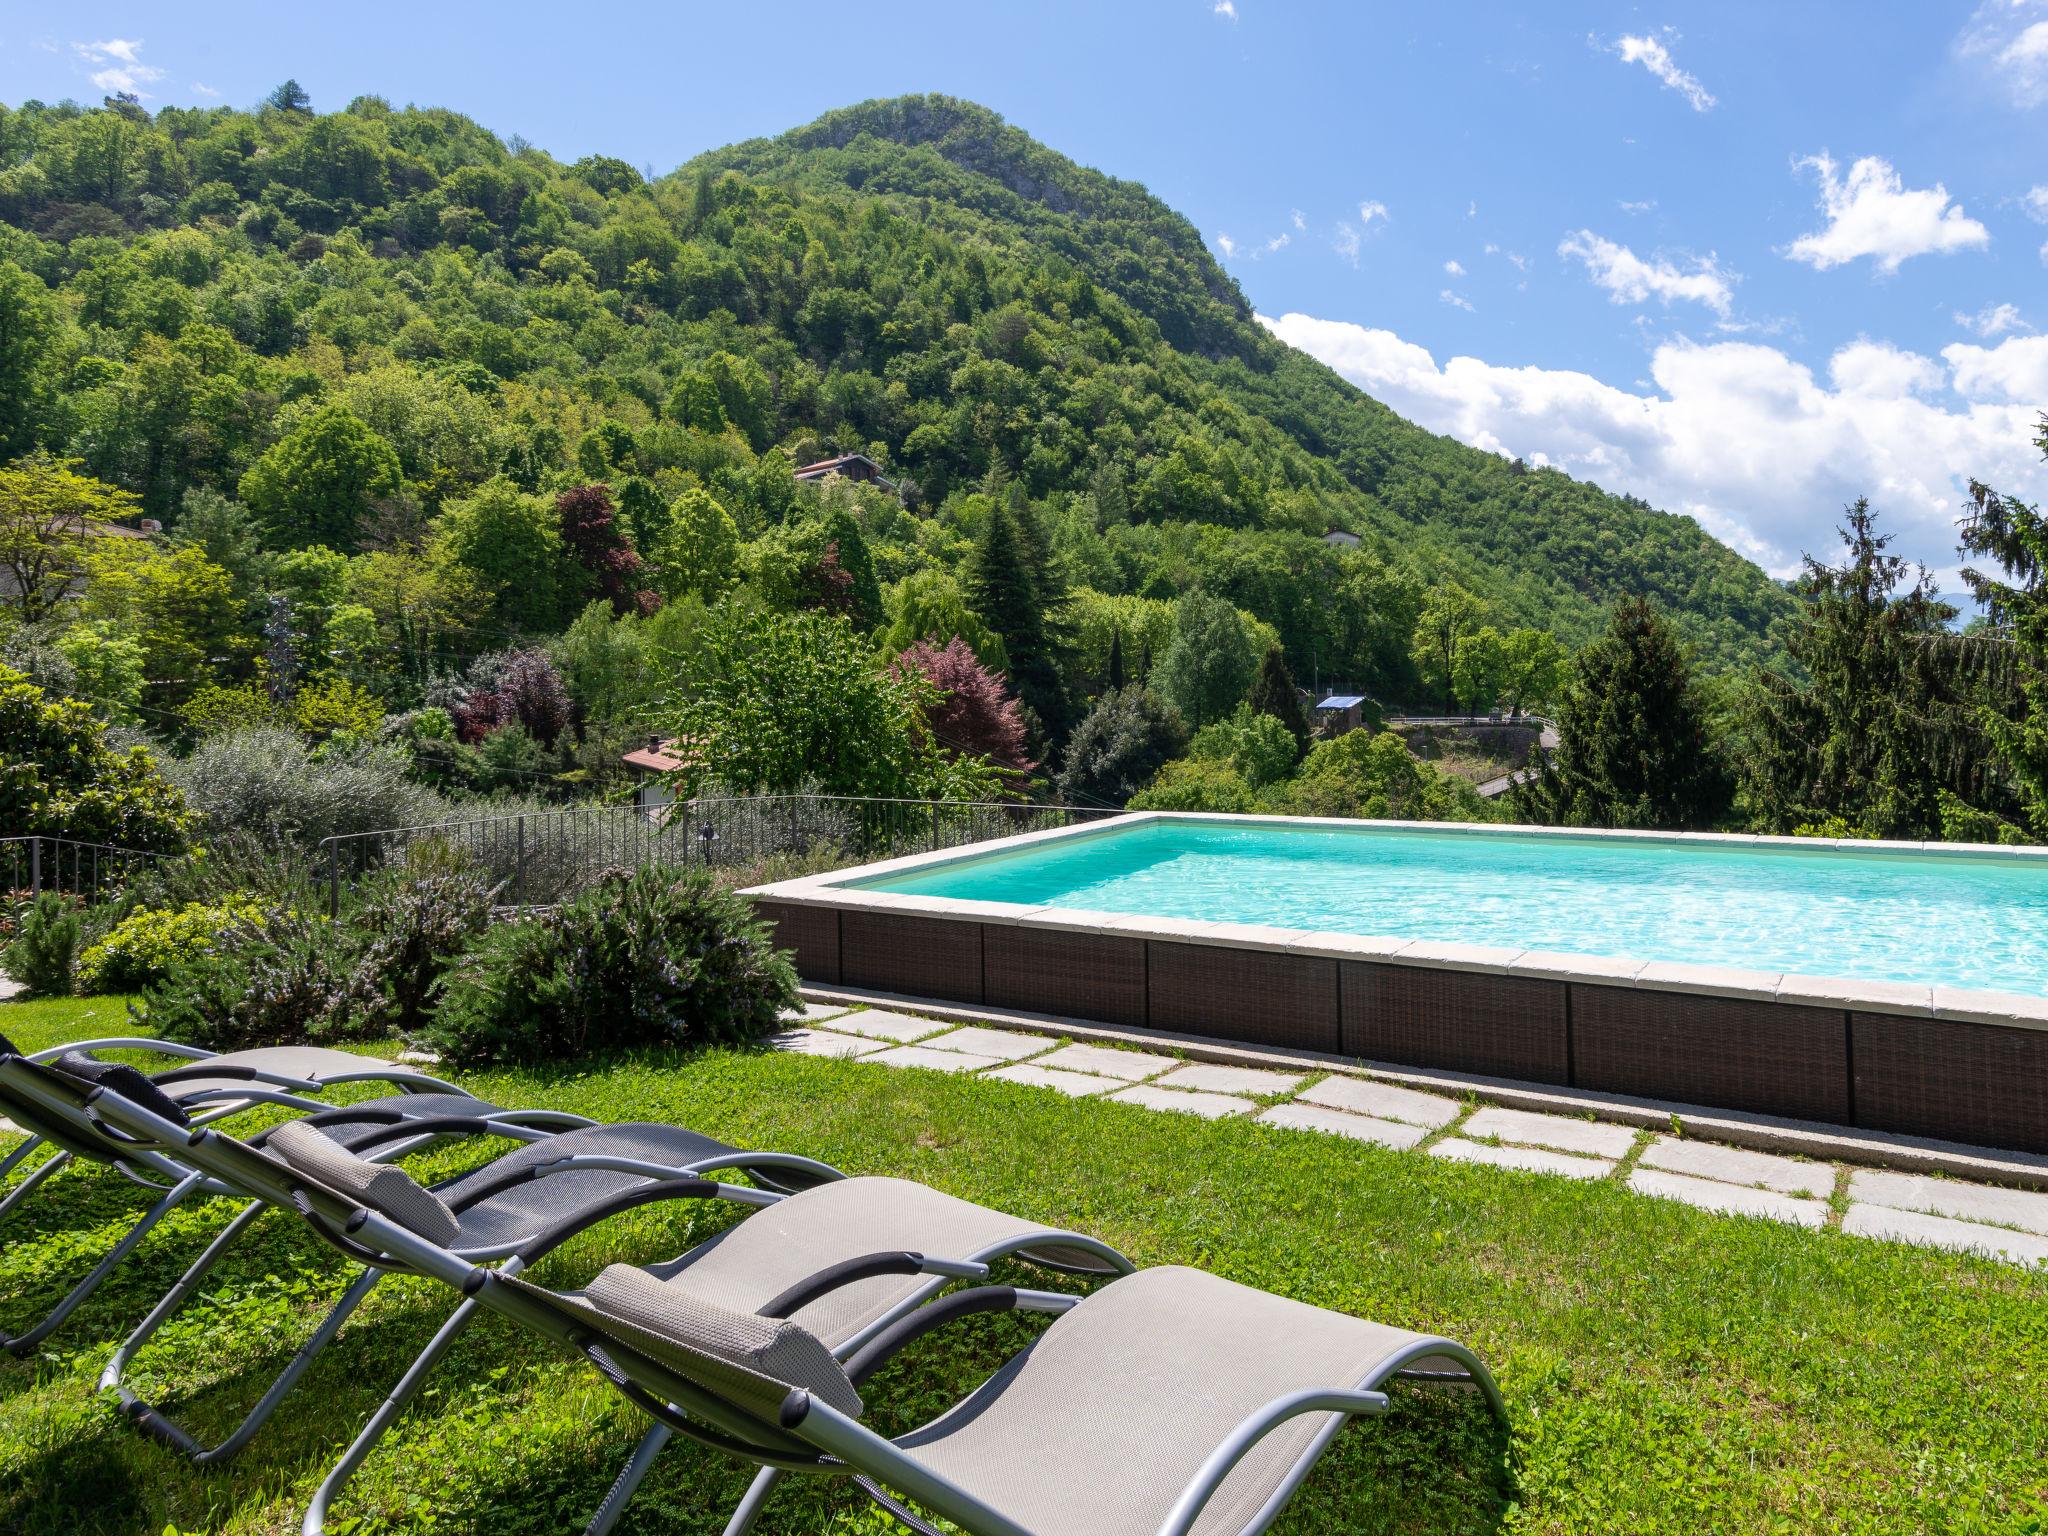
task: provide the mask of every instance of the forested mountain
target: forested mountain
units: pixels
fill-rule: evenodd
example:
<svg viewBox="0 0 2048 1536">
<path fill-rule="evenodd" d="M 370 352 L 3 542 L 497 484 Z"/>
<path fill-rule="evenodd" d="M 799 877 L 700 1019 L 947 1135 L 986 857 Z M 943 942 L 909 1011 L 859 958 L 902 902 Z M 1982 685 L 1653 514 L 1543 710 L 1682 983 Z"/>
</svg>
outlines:
<svg viewBox="0 0 2048 1536">
<path fill-rule="evenodd" d="M 1248 442 L 1270 462 L 1268 426 L 1340 478 L 1341 486 L 1310 478 L 1332 525 L 1357 531 L 1381 554 L 1430 575 L 1447 572 L 1501 603 L 1509 616 L 1579 640 L 1597 630 L 1607 605 L 1623 594 L 1647 596 L 1672 612 L 1710 662 L 1725 664 L 1777 652 L 1768 632 L 1792 607 L 1782 588 L 1689 520 L 1658 513 L 1637 498 L 1613 496 L 1555 470 L 1530 468 L 1421 430 L 1257 325 L 1237 284 L 1215 263 L 1193 225 L 1136 185 L 1084 169 L 974 104 L 930 96 L 872 102 L 828 114 L 806 128 L 710 153 L 684 169 L 685 176 L 730 170 L 823 196 L 842 190 L 892 202 L 929 228 L 998 247 L 1025 265 L 1042 265 L 1050 252 L 1151 320 L 1174 353 L 1172 401 L 1191 386 L 1200 435 L 1229 447 Z M 1179 514 L 1195 521 L 1235 521 L 1196 505 Z M 1145 469 L 1124 460 L 1124 481 L 1143 480 Z"/>
<path fill-rule="evenodd" d="M 592 628 L 592 599 L 629 618 L 668 603 L 671 652 L 695 613 L 735 592 L 769 610 L 828 607 L 896 647 L 957 632 L 1008 673 L 1054 746 L 1084 700 L 1149 665 L 1176 633 L 1176 600 L 1198 591 L 1241 609 L 1245 646 L 1278 640 L 1298 677 L 1343 678 L 1392 701 L 1433 693 L 1411 643 L 1425 599 L 1456 584 L 1492 603 L 1494 621 L 1587 638 L 1619 594 L 1650 594 L 1718 667 L 1767 653 L 1787 596 L 1692 522 L 1423 433 L 1262 330 L 1187 221 L 1133 185 L 1082 169 L 970 103 L 932 96 L 855 106 L 779 138 L 735 145 L 651 183 L 620 159 L 560 162 L 445 111 L 398 111 L 371 95 L 322 116 L 290 85 L 255 111 L 29 103 L 0 111 L 0 460 L 43 452 L 114 488 L 97 510 L 163 520 L 175 555 L 99 559 L 59 638 L 86 693 L 127 667 L 152 726 L 184 720 L 205 685 L 294 689 L 293 678 L 342 678 L 404 712 L 477 657 L 584 627 L 562 657 L 571 672 L 613 641 Z M 896 485 L 796 483 L 793 470 L 836 453 L 866 454 Z M 1357 530 L 1363 549 L 1329 548 L 1328 528 Z"/>
</svg>

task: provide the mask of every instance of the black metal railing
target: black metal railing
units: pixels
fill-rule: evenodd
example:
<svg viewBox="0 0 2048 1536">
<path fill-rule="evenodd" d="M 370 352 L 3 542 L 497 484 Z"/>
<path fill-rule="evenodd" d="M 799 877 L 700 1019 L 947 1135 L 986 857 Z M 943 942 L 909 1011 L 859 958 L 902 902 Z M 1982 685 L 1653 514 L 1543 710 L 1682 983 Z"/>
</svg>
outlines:
<svg viewBox="0 0 2048 1536">
<path fill-rule="evenodd" d="M 339 912 L 343 886 L 417 845 L 438 843 L 488 871 L 503 886 L 503 901 L 514 906 L 551 904 L 583 887 L 605 870 L 658 864 L 679 867 L 749 867 L 783 854 L 808 856 L 829 848 L 854 863 L 942 849 L 1106 817 L 1115 811 L 1017 803 L 924 801 L 800 794 L 714 797 L 657 804 L 592 806 L 496 815 L 331 837 L 320 843 L 314 869 L 327 883 L 330 916 Z"/>
<path fill-rule="evenodd" d="M 159 853 L 61 837 L 45 836 L 0 837 L 0 890 L 28 893 L 32 897 L 51 891 L 91 900 L 120 889 L 138 870 L 168 856 Z"/>
</svg>

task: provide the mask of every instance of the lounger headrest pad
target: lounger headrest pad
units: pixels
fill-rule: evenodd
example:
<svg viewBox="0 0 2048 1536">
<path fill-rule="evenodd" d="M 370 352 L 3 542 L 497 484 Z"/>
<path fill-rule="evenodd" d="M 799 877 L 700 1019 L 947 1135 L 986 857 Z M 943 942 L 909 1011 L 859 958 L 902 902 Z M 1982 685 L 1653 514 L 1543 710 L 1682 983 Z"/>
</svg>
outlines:
<svg viewBox="0 0 2048 1536">
<path fill-rule="evenodd" d="M 603 1317 L 602 1329 L 770 1422 L 790 1389 L 802 1389 L 842 1413 L 857 1417 L 862 1411 L 861 1398 L 838 1361 L 817 1337 L 793 1321 L 769 1318 L 704 1301 L 633 1266 L 620 1264 L 607 1267 L 585 1290 L 586 1305 Z"/>
<path fill-rule="evenodd" d="M 0 1034 L 0 1056 L 20 1056 L 25 1055 L 5 1034 Z"/>
<path fill-rule="evenodd" d="M 52 1065 L 66 1074 L 117 1094 L 144 1109 L 181 1127 L 190 1127 L 187 1112 L 142 1073 L 129 1065 L 103 1061 L 82 1052 L 70 1051 L 57 1058 Z"/>
<path fill-rule="evenodd" d="M 385 1217 L 422 1239 L 446 1247 L 455 1241 L 461 1229 L 458 1220 L 443 1201 L 396 1166 L 373 1164 L 340 1147 L 310 1126 L 293 1120 L 271 1130 L 266 1145 L 294 1170 Z"/>
</svg>

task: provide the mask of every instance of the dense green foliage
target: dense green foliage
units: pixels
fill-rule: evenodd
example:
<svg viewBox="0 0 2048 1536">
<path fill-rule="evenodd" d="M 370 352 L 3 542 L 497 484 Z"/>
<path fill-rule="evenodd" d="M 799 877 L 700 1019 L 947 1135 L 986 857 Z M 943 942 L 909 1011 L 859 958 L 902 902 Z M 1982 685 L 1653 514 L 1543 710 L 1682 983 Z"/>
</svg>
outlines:
<svg viewBox="0 0 2048 1536">
<path fill-rule="evenodd" d="M 2004 721 L 2017 703 L 2009 678 L 2011 657 L 1987 637 L 1959 637 L 1950 631 L 1958 610 L 1935 595 L 1930 574 L 1886 552 L 1890 537 L 1876 532 L 1875 513 L 1860 499 L 1845 514 L 1843 563 L 1837 567 L 1810 556 L 1796 590 L 1803 607 L 1787 638 L 1800 678 L 1767 673 L 1758 681 L 1745 766 L 1753 782 L 1752 797 L 1770 831 L 1790 831 L 1807 824 L 1839 827 L 1854 835 L 1913 840 L 1940 838 L 1963 815 L 1990 820 L 1994 827 L 2020 817 L 2020 805 L 1985 728 L 1986 716 Z"/>
<path fill-rule="evenodd" d="M 696 874 L 688 876 L 656 867 L 606 880 L 554 910 L 488 929 L 457 966 L 425 1037 L 443 1054 L 460 1065 L 487 1062 L 539 1063 L 578 1060 L 596 1051 L 657 1045 L 686 1046 L 752 1041 L 771 1030 L 797 999 L 795 974 L 786 955 L 774 950 L 750 902 Z"/>
<path fill-rule="evenodd" d="M 1984 608 L 1991 637 L 2009 642 L 2013 655 L 2018 700 L 2004 708 L 1981 706 L 1979 720 L 2002 758 L 2037 839 L 2048 839 L 2048 522 L 2037 508 L 1975 482 L 1971 483 L 1972 513 L 1962 533 L 1965 552 L 1996 562 L 1997 574 L 1965 570 L 1966 583 Z M 2044 417 L 2037 443 L 2048 457 L 2048 417 Z"/>
<path fill-rule="evenodd" d="M 211 952 L 224 931 L 237 921 L 257 915 L 255 908 L 245 905 L 226 907 L 193 902 L 178 908 L 140 908 L 118 921 L 106 935 L 88 946 L 78 957 L 75 984 L 81 994 L 136 992 L 165 980 L 179 967 L 199 960 Z"/>
<path fill-rule="evenodd" d="M 152 851 L 174 851 L 184 846 L 190 821 L 178 791 L 164 781 L 148 751 L 137 746 L 122 753 L 107 745 L 100 723 L 85 702 L 53 699 L 15 670 L 0 664 L 0 824 L 10 836 L 44 835 Z"/>
<path fill-rule="evenodd" d="M 1579 826 L 1632 829 L 1709 830 L 1727 813 L 1732 790 L 1728 767 L 1711 729 L 1710 707 L 1694 675 L 1691 659 L 1669 622 L 1640 600 L 1618 604 L 1605 635 L 1579 652 L 1557 716 L 1559 747 L 1535 779 L 1516 792 L 1529 819 Z"/>
<path fill-rule="evenodd" d="M 23 907 L 14 921 L 14 937 L 0 954 L 0 966 L 10 978 L 20 982 L 29 995 L 39 997 L 69 996 L 73 988 L 75 963 L 81 935 L 81 920 L 74 904 L 58 892 L 45 892 Z"/>
</svg>

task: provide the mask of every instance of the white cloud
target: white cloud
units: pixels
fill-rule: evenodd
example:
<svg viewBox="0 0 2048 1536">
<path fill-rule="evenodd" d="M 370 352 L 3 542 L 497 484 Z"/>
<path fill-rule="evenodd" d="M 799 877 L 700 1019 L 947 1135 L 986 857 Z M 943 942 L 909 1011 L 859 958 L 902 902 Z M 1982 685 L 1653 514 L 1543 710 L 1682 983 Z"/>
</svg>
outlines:
<svg viewBox="0 0 2048 1536">
<path fill-rule="evenodd" d="M 1296 231 L 1305 231 L 1307 227 L 1304 214 L 1299 208 L 1291 211 L 1291 220 L 1293 227 Z"/>
<path fill-rule="evenodd" d="M 2034 328 L 2025 322 L 2016 306 L 2010 303 L 2002 303 L 1995 305 L 1986 305 L 1973 315 L 1958 311 L 1951 316 L 1955 324 L 1987 339 L 2012 330 L 2030 331 Z"/>
<path fill-rule="evenodd" d="M 1465 276 L 1465 269 L 1456 259 L 1446 261 L 1443 265 L 1443 270 L 1448 274 L 1454 276 Z"/>
<path fill-rule="evenodd" d="M 122 93 L 148 95 L 140 87 L 162 78 L 165 71 L 143 62 L 140 56 L 142 40 L 113 38 L 102 41 L 73 43 L 72 48 L 77 57 L 89 65 L 97 64 L 103 66 L 88 76 L 98 88 L 107 94 Z"/>
<path fill-rule="evenodd" d="M 1219 232 L 1214 238 L 1216 244 L 1226 259 L 1234 256 L 1237 248 L 1236 243 L 1232 237 L 1226 233 Z"/>
<path fill-rule="evenodd" d="M 1703 303 L 1725 318 L 1732 300 L 1732 279 L 1719 268 L 1715 257 L 1695 258 L 1689 271 L 1666 260 L 1644 260 L 1627 247 L 1602 238 L 1590 230 L 1582 229 L 1567 235 L 1558 246 L 1559 255 L 1582 261 L 1594 283 L 1607 291 L 1613 304 L 1640 303 L 1654 295 L 1667 306 L 1675 299 Z"/>
<path fill-rule="evenodd" d="M 1657 206 L 1654 199 L 1636 201 L 1622 200 L 1617 204 L 1621 211 L 1634 215 L 1644 213 L 1652 210 Z"/>
<path fill-rule="evenodd" d="M 1972 399 L 2000 399 L 2037 411 L 2048 407 L 2048 336 L 2012 337 L 1992 348 L 1957 343 L 1944 348 L 1941 355 L 1951 366 L 1957 391 Z"/>
<path fill-rule="evenodd" d="M 1666 87 L 1683 95 L 1696 112 L 1706 112 L 1716 104 L 1716 98 L 1708 92 L 1699 80 L 1679 67 L 1662 38 L 1648 36 L 1622 36 L 1610 48 L 1626 63 L 1641 64 Z"/>
<path fill-rule="evenodd" d="M 1258 257 L 1275 253 L 1289 245 L 1292 237 L 1286 232 L 1282 232 L 1266 241 L 1254 255 Z"/>
<path fill-rule="evenodd" d="M 1367 200 L 1359 203 L 1359 219 L 1361 228 L 1369 229 L 1375 219 L 1385 222 L 1390 218 L 1386 204 L 1375 200 Z"/>
<path fill-rule="evenodd" d="M 1441 302 L 1468 312 L 1476 312 L 1473 304 L 1450 288 L 1440 290 L 1439 298 Z"/>
<path fill-rule="evenodd" d="M 1477 209 L 1476 200 L 1469 200 L 1468 205 L 1467 218 L 1474 218 L 1477 214 Z"/>
<path fill-rule="evenodd" d="M 2022 205 L 2030 218 L 2037 222 L 2048 223 L 2048 184 L 2041 184 L 2031 188 L 2021 199 Z"/>
<path fill-rule="evenodd" d="M 2048 0 L 1985 0 L 1957 40 L 1957 50 L 1963 57 L 1978 59 L 2019 106 L 2034 107 L 2048 101 Z"/>
<path fill-rule="evenodd" d="M 1389 216 L 1385 205 L 1379 201 L 1367 200 L 1359 203 L 1359 221 L 1355 225 L 1347 221 L 1338 222 L 1331 246 L 1341 257 L 1355 267 L 1358 263 L 1362 241 L 1374 232 L 1375 220 L 1384 225 Z"/>
<path fill-rule="evenodd" d="M 1234 23 L 1238 20 L 1238 13 L 1233 0 L 1215 0 L 1213 7 L 1213 14 L 1220 16 Z"/>
<path fill-rule="evenodd" d="M 198 95 L 209 98 L 217 98 L 221 96 L 221 91 L 211 86 L 196 81 L 192 83 L 192 90 Z"/>
<path fill-rule="evenodd" d="M 1960 204 L 1952 204 L 1942 183 L 1927 189 L 1906 189 L 1899 173 L 1885 160 L 1874 155 L 1856 160 L 1845 178 L 1839 177 L 1837 164 L 1826 152 L 1796 162 L 1817 172 L 1827 228 L 1798 238 L 1784 254 L 1824 271 L 1866 256 L 1873 258 L 1882 272 L 1892 273 L 1909 257 L 1988 246 L 1991 237 L 1983 224 L 1967 216 Z"/>
<path fill-rule="evenodd" d="M 1655 348 L 1646 385 L 1629 391 L 1576 371 L 1500 366 L 1462 355 L 1439 364 L 1426 349 L 1383 330 L 1291 313 L 1261 322 L 1412 420 L 1481 448 L 1544 463 L 1699 520 L 1708 530 L 1780 576 L 1794 573 L 1801 551 L 1833 553 L 1835 522 L 1844 503 L 1867 493 L 1899 535 L 1901 552 L 1952 573 L 1962 486 L 1972 475 L 2032 501 L 2048 494 L 2048 470 L 2033 444 L 2038 413 L 2048 402 L 2048 338 L 2009 338 L 1997 347 L 1951 346 L 1937 361 L 1879 343 L 1858 342 L 1835 353 L 1823 381 L 1779 349 L 1757 343 L 1668 341 Z"/>
</svg>

